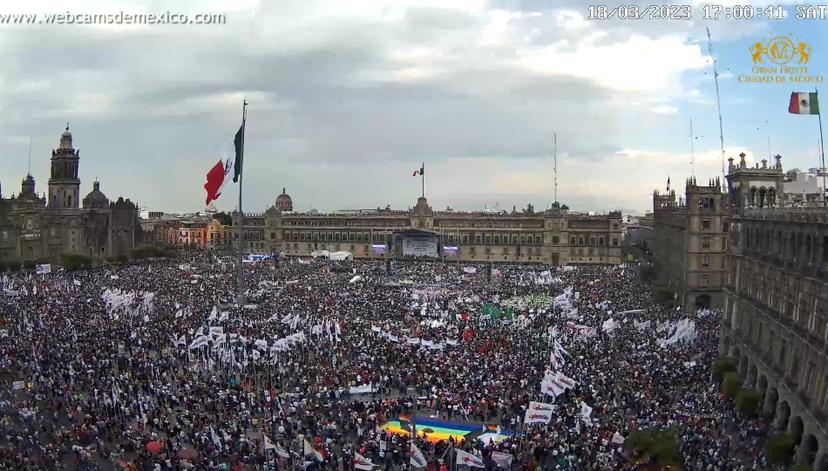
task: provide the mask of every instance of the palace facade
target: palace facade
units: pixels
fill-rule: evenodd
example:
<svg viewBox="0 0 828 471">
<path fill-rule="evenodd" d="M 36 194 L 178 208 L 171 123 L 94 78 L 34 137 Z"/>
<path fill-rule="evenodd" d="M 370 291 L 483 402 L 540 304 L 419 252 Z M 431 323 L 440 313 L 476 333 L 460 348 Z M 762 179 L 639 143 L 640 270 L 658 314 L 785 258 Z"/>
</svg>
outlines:
<svg viewBox="0 0 828 471">
<path fill-rule="evenodd" d="M 357 258 L 373 258 L 380 259 L 414 257 L 469 262 L 522 262 L 557 265 L 578 264 L 619 264 L 622 260 L 622 217 L 619 211 L 596 216 L 557 210 L 537 212 L 530 205 L 523 211 L 489 213 L 444 211 L 434 211 L 425 197 L 421 197 L 412 209 L 399 211 L 390 209 L 364 210 L 324 214 L 316 212 L 298 213 L 292 211 L 292 200 L 284 191 L 264 214 L 247 214 L 244 218 L 245 244 L 249 251 L 263 253 L 283 253 L 287 256 L 309 256 L 316 251 L 349 251 Z M 234 226 L 240 224 L 237 212 L 234 216 Z"/>
<path fill-rule="evenodd" d="M 26 263 L 59 262 L 62 254 L 78 254 L 97 259 L 127 256 L 133 247 L 140 241 L 141 233 L 137 207 L 130 200 L 121 198 L 112 203 L 100 190 L 100 183 L 95 181 L 91 192 L 80 199 L 79 150 L 73 149 L 72 136 L 68 124 L 60 139 L 58 148 L 52 151 L 50 176 L 47 195 L 37 195 L 34 178 L 29 174 L 23 179 L 20 192 L 7 198 L 0 193 L 0 263 Z"/>
</svg>

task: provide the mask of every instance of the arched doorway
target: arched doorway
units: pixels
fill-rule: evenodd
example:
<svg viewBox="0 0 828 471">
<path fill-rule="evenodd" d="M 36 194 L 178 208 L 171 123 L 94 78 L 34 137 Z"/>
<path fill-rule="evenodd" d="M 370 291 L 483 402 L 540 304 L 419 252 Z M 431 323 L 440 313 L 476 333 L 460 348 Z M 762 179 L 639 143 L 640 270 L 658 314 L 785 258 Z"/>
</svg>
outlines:
<svg viewBox="0 0 828 471">
<path fill-rule="evenodd" d="M 745 382 L 745 386 L 748 388 L 754 388 L 756 382 L 757 372 L 758 374 L 756 365 L 751 365 L 748 370 L 747 376 Z"/>
<path fill-rule="evenodd" d="M 774 387 L 770 387 L 767 392 L 765 398 L 765 404 L 764 402 L 763 412 L 768 419 L 772 419 L 775 417 L 777 409 L 778 395 L 777 389 Z"/>
<path fill-rule="evenodd" d="M 815 459 L 819 446 L 815 436 L 811 434 L 808 434 L 803 436 L 798 453 L 797 460 L 799 464 L 803 464 L 812 468 L 815 463 Z"/>
<path fill-rule="evenodd" d="M 789 431 L 790 435 L 793 437 L 794 443 L 800 443 L 803 436 L 803 432 L 804 428 L 802 419 L 798 416 L 793 416 L 795 417 L 790 418 Z"/>
<path fill-rule="evenodd" d="M 706 294 L 696 296 L 695 301 L 695 306 L 696 310 L 703 309 L 709 309 L 711 306 L 711 297 Z"/>
<path fill-rule="evenodd" d="M 768 382 L 767 377 L 763 375 L 759 377 L 757 384 L 757 392 L 761 395 L 759 396 L 765 398 L 765 394 L 767 389 Z"/>
<path fill-rule="evenodd" d="M 787 401 L 784 401 L 779 404 L 775 425 L 775 429 L 779 431 L 787 431 L 790 414 L 790 407 Z"/>
</svg>

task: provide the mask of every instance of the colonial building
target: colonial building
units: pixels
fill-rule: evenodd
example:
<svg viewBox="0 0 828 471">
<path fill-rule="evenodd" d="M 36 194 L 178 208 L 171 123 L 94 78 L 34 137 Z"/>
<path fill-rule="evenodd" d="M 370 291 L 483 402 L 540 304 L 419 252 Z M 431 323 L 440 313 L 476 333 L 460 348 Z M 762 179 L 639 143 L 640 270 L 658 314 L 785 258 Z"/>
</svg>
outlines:
<svg viewBox="0 0 828 471">
<path fill-rule="evenodd" d="M 96 258 L 102 258 L 126 256 L 140 240 L 141 230 L 136 205 L 120 197 L 116 202 L 110 202 L 100 189 L 100 182 L 94 182 L 92 191 L 81 201 L 80 194 L 79 163 L 79 151 L 73 148 L 72 137 L 68 125 L 61 136 L 58 148 L 52 151 L 50 176 L 47 196 L 38 196 L 35 190 L 35 179 L 29 174 L 22 182 L 20 193 L 7 198 L 0 197 L 0 263 L 46 261 L 59 262 L 62 254 L 78 254 Z"/>
<path fill-rule="evenodd" d="M 729 274 L 724 288 L 725 300 L 721 342 L 721 351 L 734 357 L 747 387 L 755 388 L 763 397 L 763 411 L 774 419 L 774 429 L 791 433 L 798 446 L 796 461 L 817 470 L 828 470 L 828 354 L 828 330 L 825 323 L 828 318 L 828 209 L 821 207 L 785 207 L 780 203 L 789 200 L 783 193 L 784 177 L 779 155 L 771 168 L 763 160 L 761 166 L 747 167 L 743 156 L 738 166 L 730 159 L 728 180 L 731 202 L 730 227 Z"/>
<path fill-rule="evenodd" d="M 699 185 L 694 177 L 686 180 L 684 197 L 677 200 L 675 190 L 670 190 L 669 183 L 665 195 L 657 191 L 653 192 L 653 205 L 652 222 L 642 231 L 643 243 L 650 250 L 661 280 L 675 291 L 677 303 L 689 309 L 702 308 L 723 305 L 722 292 L 726 270 L 727 233 L 728 226 L 721 184 L 718 179 L 708 181 L 706 185 Z"/>
<path fill-rule="evenodd" d="M 493 262 L 526 262 L 558 265 L 575 264 L 621 264 L 622 218 L 620 212 L 598 215 L 577 214 L 556 210 L 537 212 L 530 206 L 524 211 L 490 213 L 434 211 L 424 197 L 419 198 L 416 205 L 410 210 L 395 211 L 390 208 L 326 214 L 316 212 L 302 213 L 292 212 L 292 200 L 283 190 L 276 203 L 263 214 L 244 215 L 245 242 L 249 251 L 262 253 L 281 252 L 289 256 L 308 256 L 316 250 L 352 252 L 356 258 L 390 258 L 413 257 L 441 259 L 448 261 Z M 239 224 L 238 214 L 234 214 L 234 226 Z"/>
<path fill-rule="evenodd" d="M 755 207 L 738 209 L 731 216 L 731 243 L 729 276 L 725 289 L 726 295 L 722 325 L 722 351 L 736 359 L 747 386 L 754 388 L 763 396 L 764 412 L 774 417 L 776 430 L 788 431 L 799 445 L 798 462 L 810 465 L 816 470 L 828 470 L 828 436 L 826 432 L 828 416 L 828 331 L 825 326 L 828 315 L 828 211 L 824 208 L 792 208 Z"/>
</svg>

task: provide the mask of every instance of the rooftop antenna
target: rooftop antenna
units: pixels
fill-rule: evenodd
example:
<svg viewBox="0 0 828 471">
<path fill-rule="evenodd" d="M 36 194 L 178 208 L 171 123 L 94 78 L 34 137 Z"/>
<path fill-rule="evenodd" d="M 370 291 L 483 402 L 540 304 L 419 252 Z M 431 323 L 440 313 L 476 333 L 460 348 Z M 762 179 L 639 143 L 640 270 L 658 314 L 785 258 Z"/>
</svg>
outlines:
<svg viewBox="0 0 828 471">
<path fill-rule="evenodd" d="M 721 159 L 721 165 L 723 181 L 726 181 L 725 168 L 724 164 L 725 158 L 725 154 L 723 138 L 723 130 L 721 109 L 720 94 L 719 90 L 717 66 L 716 67 L 717 60 L 714 54 L 711 35 L 708 26 L 706 29 L 708 40 L 708 50 L 713 62 L 714 78 L 717 102 L 717 110 L 719 123 L 720 133 Z"/>
<path fill-rule="evenodd" d="M 27 175 L 31 175 L 31 164 L 32 144 L 32 135 L 30 134 L 29 152 L 28 155 L 28 162 Z"/>
<path fill-rule="evenodd" d="M 556 203 L 558 202 L 557 195 L 558 184 L 557 183 L 557 135 L 555 132 L 553 135 L 553 148 L 554 170 L 554 202 Z"/>
<path fill-rule="evenodd" d="M 690 134 L 691 152 L 691 176 L 695 178 L 694 156 L 694 135 L 693 131 L 692 118 L 690 118 L 689 121 Z"/>
</svg>

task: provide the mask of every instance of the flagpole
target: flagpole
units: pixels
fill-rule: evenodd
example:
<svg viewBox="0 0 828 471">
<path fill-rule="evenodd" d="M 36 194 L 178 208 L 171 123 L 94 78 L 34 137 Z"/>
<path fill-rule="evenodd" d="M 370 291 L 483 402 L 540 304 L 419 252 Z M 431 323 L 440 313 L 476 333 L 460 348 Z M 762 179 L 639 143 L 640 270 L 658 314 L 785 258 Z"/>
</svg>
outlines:
<svg viewBox="0 0 828 471">
<path fill-rule="evenodd" d="M 244 255 L 244 218 L 242 206 L 243 173 L 241 168 L 235 170 L 237 171 L 239 178 L 239 226 L 238 230 L 239 234 L 239 250 L 238 261 L 239 265 L 238 270 L 238 290 L 237 303 L 241 305 L 245 303 L 245 291 L 243 259 Z M 246 109 L 247 105 L 246 98 L 243 102 L 243 114 L 241 138 L 241 151 L 242 159 L 239 163 L 243 162 L 244 139 L 246 119 Z"/>
<path fill-rule="evenodd" d="M 424 199 L 424 162 L 422 162 L 421 165 L 421 170 L 420 175 L 421 173 L 422 191 L 422 196 Z"/>
<path fill-rule="evenodd" d="M 820 159 L 822 172 L 823 186 L 823 202 L 824 206 L 828 206 L 828 199 L 826 199 L 826 179 L 825 156 L 824 147 L 823 132 L 821 118 L 821 112 L 818 108 L 818 117 L 820 133 Z M 816 103 L 819 104 L 818 91 L 815 86 Z"/>
</svg>

